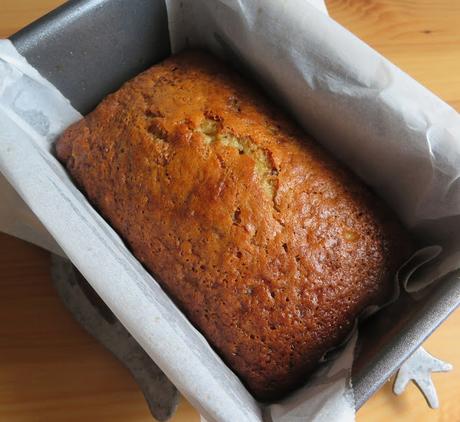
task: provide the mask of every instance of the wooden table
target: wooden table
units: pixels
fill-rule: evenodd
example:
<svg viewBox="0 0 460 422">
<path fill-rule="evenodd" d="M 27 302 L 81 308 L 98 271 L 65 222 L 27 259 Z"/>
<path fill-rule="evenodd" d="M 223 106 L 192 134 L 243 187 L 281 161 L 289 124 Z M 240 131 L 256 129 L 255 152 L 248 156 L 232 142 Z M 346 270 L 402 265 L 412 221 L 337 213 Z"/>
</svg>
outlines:
<svg viewBox="0 0 460 422">
<path fill-rule="evenodd" d="M 139 422 L 152 420 L 141 394 L 127 371 L 104 349 L 75 323 L 59 301 L 51 285 L 49 270 L 49 254 L 43 250 L 11 237 L 0 234 L 0 421 L 18 422 L 57 421 Z M 460 0 L 332 0 L 327 2 L 331 15 L 337 20 L 460 111 Z M 392 395 L 389 382 L 358 413 L 358 422 L 398 420 L 409 421 L 460 421 L 460 312 L 456 312 L 426 343 L 426 348 L 437 356 L 454 364 L 457 369 L 453 373 L 434 376 L 441 402 L 441 410 L 429 410 L 415 387 L 411 386 L 403 396 L 398 398 Z M 6 37 L 59 4 L 63 0 L 0 0 L 0 36 Z M 172 422 L 192 422 L 200 420 L 195 412 L 184 399 Z"/>
</svg>

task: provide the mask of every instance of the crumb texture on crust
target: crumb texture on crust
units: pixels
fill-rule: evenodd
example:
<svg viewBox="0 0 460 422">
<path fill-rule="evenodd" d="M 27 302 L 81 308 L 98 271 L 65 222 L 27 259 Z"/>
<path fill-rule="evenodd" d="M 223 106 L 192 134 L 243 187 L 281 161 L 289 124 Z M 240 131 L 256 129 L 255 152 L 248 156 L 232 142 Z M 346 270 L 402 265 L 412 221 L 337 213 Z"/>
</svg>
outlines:
<svg viewBox="0 0 460 422">
<path fill-rule="evenodd" d="M 124 239 L 135 255 L 157 279 L 178 305 L 259 400 L 274 400 L 302 384 L 323 353 L 342 340 L 363 308 L 386 299 L 392 287 L 391 275 L 407 253 L 409 242 L 391 213 L 349 172 L 336 162 L 255 89 L 211 56 L 201 52 L 186 52 L 172 57 L 142 73 L 106 99 L 88 116 L 68 129 L 57 143 L 57 155 L 94 205 Z"/>
</svg>

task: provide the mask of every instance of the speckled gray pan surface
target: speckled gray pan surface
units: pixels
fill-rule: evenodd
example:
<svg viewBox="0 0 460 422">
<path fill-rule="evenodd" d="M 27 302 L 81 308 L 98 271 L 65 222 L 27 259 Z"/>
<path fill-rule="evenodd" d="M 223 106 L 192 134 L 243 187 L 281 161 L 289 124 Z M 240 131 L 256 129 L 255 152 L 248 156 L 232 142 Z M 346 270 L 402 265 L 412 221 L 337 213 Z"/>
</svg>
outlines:
<svg viewBox="0 0 460 422">
<path fill-rule="evenodd" d="M 15 34 L 11 39 L 21 54 L 62 92 L 81 113 L 86 114 L 106 95 L 116 89 L 126 80 L 169 55 L 169 45 L 166 10 L 162 0 L 72 0 Z M 416 300 L 404 294 L 396 303 L 368 319 L 360 329 L 360 338 L 353 373 L 353 382 L 357 407 L 361 406 L 399 367 L 417 348 L 447 317 L 460 303 L 460 282 L 458 277 L 452 276 L 422 293 Z"/>
</svg>

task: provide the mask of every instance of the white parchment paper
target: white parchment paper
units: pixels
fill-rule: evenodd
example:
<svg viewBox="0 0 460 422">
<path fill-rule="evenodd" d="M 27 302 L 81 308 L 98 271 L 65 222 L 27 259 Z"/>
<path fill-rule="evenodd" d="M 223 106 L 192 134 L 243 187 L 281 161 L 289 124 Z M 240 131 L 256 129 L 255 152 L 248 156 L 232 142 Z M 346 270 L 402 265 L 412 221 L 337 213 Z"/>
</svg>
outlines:
<svg viewBox="0 0 460 422">
<path fill-rule="evenodd" d="M 202 46 L 252 71 L 264 84 L 269 93 L 288 108 L 311 134 L 347 164 L 392 205 L 400 217 L 426 245 L 437 245 L 422 251 L 420 261 L 436 258 L 412 274 L 413 266 L 409 270 L 408 289 L 416 289 L 460 267 L 460 117 L 455 111 L 305 0 L 167 0 L 172 48 L 176 51 L 187 46 Z M 257 404 L 237 378 L 222 362 L 126 248 L 115 233 L 92 208 L 72 183 L 52 153 L 52 144 L 59 133 L 80 116 L 58 92 L 24 61 L 9 42 L 0 42 L 0 170 L 7 180 L 0 180 L 0 229 L 34 242 L 42 244 L 69 257 L 121 321 L 172 381 L 209 421 L 301 421 L 352 420 L 354 416 L 349 377 L 354 342 L 350 343 L 340 358 L 317 374 L 306 387 L 284 401 L 264 409 Z M 7 203 L 15 206 L 18 212 L 12 212 Z M 31 208 L 37 219 L 27 211 Z M 8 186 L 13 186 L 20 198 Z"/>
</svg>

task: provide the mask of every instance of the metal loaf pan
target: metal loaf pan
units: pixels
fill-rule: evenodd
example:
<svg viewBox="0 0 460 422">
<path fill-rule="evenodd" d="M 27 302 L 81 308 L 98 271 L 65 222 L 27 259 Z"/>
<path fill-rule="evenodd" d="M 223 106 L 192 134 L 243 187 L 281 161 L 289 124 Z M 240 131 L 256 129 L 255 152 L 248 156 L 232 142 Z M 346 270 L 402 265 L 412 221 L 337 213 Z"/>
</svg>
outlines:
<svg viewBox="0 0 460 422">
<path fill-rule="evenodd" d="M 162 0 L 72 0 L 13 35 L 10 39 L 22 55 L 61 91 L 82 114 L 90 112 L 104 96 L 118 88 L 122 83 L 170 54 L 166 9 Z M 400 366 L 419 346 L 460 304 L 460 282 L 458 277 L 451 276 L 425 292 L 416 300 L 404 294 L 398 302 L 366 320 L 361 328 L 357 356 L 353 370 L 353 383 L 357 407 L 361 406 Z"/>
</svg>

